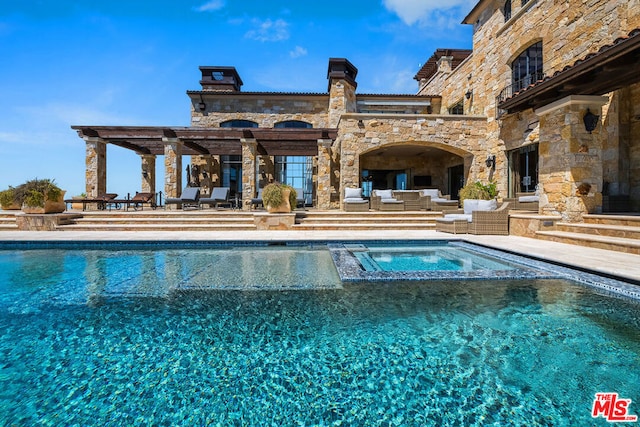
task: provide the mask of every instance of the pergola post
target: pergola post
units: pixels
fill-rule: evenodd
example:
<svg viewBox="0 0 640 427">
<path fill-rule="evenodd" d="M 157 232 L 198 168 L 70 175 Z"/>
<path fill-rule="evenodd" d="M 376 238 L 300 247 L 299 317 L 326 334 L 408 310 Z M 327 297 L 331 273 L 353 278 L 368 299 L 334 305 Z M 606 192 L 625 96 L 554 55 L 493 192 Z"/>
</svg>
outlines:
<svg viewBox="0 0 640 427">
<path fill-rule="evenodd" d="M 331 146 L 333 141 L 330 139 L 318 139 L 317 181 L 317 186 L 316 190 L 317 204 L 317 209 L 330 209 L 331 195 Z"/>
<path fill-rule="evenodd" d="M 255 139 L 241 138 L 242 154 L 242 210 L 249 210 L 251 207 L 251 200 L 254 196 L 256 180 L 257 145 L 257 140 Z"/>
<path fill-rule="evenodd" d="M 141 155 L 141 192 L 156 193 L 156 187 L 155 183 L 156 179 L 156 155 Z"/>
<path fill-rule="evenodd" d="M 88 198 L 95 198 L 100 194 L 107 193 L 106 182 L 106 142 L 102 139 L 98 137 L 83 137 L 86 144 L 86 177 L 85 190 Z"/>
<path fill-rule="evenodd" d="M 165 198 L 169 197 L 174 198 L 179 198 L 182 187 L 182 160 L 183 142 L 178 138 L 163 137 L 165 161 L 165 185 L 164 190 L 165 194 Z M 177 208 L 177 205 L 171 205 L 173 207 Z"/>
</svg>

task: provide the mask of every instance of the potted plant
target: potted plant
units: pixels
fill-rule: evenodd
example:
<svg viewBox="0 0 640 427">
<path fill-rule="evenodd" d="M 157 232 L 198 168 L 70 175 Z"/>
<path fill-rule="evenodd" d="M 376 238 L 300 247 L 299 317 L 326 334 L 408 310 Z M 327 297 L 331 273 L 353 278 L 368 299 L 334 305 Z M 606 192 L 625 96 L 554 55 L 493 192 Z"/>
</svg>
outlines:
<svg viewBox="0 0 640 427">
<path fill-rule="evenodd" d="M 296 205 L 297 193 L 295 189 L 289 185 L 277 183 L 271 183 L 264 187 L 262 194 L 263 203 L 269 213 L 286 213 L 291 212 L 292 208 L 291 207 Z"/>
<path fill-rule="evenodd" d="M 496 198 L 498 193 L 496 184 L 493 181 L 486 185 L 481 183 L 480 180 L 466 185 L 459 191 L 459 199 L 462 201 L 463 213 L 468 214 L 475 210 L 479 210 L 483 211 L 488 210 L 493 210 L 497 209 L 497 202 Z"/>
<path fill-rule="evenodd" d="M 9 187 L 9 189 L 2 191 L 2 195 L 0 199 L 0 203 L 5 207 L 5 203 L 20 207 L 26 213 L 57 213 L 65 211 L 65 204 L 63 198 L 65 192 L 56 185 L 53 180 L 45 179 L 34 179 L 15 187 Z"/>
<path fill-rule="evenodd" d="M 15 198 L 15 191 L 13 187 L 9 185 L 9 188 L 0 192 L 0 205 L 3 210 L 19 210 L 21 206 L 20 204 L 16 203 Z"/>
<path fill-rule="evenodd" d="M 496 198 L 498 193 L 496 183 L 492 182 L 486 185 L 481 183 L 480 181 L 476 181 L 476 182 L 465 185 L 459 192 L 459 200 L 470 199 L 491 200 Z"/>
</svg>

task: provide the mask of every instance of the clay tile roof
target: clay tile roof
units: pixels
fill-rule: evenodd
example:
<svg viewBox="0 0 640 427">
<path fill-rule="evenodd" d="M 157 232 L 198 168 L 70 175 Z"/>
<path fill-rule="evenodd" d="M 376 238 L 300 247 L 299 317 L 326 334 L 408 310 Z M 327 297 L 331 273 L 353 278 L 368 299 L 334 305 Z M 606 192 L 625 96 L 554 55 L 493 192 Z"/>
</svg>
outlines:
<svg viewBox="0 0 640 427">
<path fill-rule="evenodd" d="M 438 62 L 442 56 L 452 56 L 453 58 L 452 69 L 454 69 L 466 58 L 472 54 L 472 50 L 468 49 L 437 49 L 434 53 L 422 67 L 414 77 L 415 80 L 419 81 L 423 79 L 428 79 L 436 73 L 438 66 Z"/>
<path fill-rule="evenodd" d="M 555 91 L 561 93 L 561 86 L 569 80 L 573 80 L 572 85 L 580 84 L 580 88 L 574 90 L 577 95 L 581 91 L 593 94 L 603 94 L 620 88 L 631 83 L 640 81 L 640 73 L 637 73 L 638 55 L 640 48 L 640 28 L 636 28 L 625 37 L 617 38 L 613 43 L 600 47 L 597 52 L 592 52 L 548 76 L 536 81 L 514 93 L 500 102 L 500 108 L 507 106 L 510 111 L 513 104 L 516 110 L 524 109 L 516 106 L 518 99 L 523 99 L 531 92 L 536 92 L 539 99 L 549 102 L 551 97 L 541 97 L 537 92 L 545 90 L 549 92 Z M 612 62 L 617 63 L 617 71 L 609 72 L 603 71 L 604 65 Z M 532 99 L 524 108 L 532 106 Z M 562 98 L 558 94 L 557 99 Z"/>
</svg>

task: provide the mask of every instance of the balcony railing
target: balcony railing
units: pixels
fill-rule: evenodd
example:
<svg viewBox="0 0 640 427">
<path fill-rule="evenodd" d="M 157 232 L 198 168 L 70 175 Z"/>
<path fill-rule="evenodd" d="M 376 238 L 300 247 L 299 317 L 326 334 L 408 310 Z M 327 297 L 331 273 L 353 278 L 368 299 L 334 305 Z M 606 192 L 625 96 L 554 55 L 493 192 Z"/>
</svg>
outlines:
<svg viewBox="0 0 640 427">
<path fill-rule="evenodd" d="M 516 81 L 510 85 L 504 88 L 497 97 L 497 104 L 499 104 L 511 97 L 516 93 L 534 83 L 540 80 L 544 79 L 545 75 L 543 72 L 538 72 L 526 76 L 522 79 Z"/>
</svg>

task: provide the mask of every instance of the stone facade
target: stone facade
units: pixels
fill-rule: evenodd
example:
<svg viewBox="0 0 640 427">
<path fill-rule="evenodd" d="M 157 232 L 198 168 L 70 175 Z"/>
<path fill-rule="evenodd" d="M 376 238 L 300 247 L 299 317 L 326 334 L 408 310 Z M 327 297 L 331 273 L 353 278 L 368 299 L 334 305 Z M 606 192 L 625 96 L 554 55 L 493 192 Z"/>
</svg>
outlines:
<svg viewBox="0 0 640 427">
<path fill-rule="evenodd" d="M 511 17 L 504 17 L 504 0 L 484 0 L 479 2 L 464 20 L 465 24 L 474 25 L 473 53 L 453 71 L 445 62 L 430 79 L 421 82 L 419 94 L 441 94 L 444 114 L 448 107 L 463 101 L 465 114 L 479 114 L 486 117 L 486 143 L 497 155 L 496 175 L 501 195 L 514 196 L 515 183 L 509 183 L 508 151 L 539 143 L 539 181 L 542 185 L 544 194 L 540 209 L 542 213 L 561 214 L 565 220 L 579 221 L 583 213 L 601 211 L 603 193 L 629 195 L 634 210 L 640 210 L 640 173 L 638 169 L 640 145 L 638 133 L 638 84 L 607 94 L 608 101 L 601 107 L 589 109 L 601 117 L 602 127 L 592 134 L 585 135 L 582 119 L 589 105 L 561 108 L 540 117 L 532 109 L 500 116 L 496 99 L 504 88 L 512 84 L 511 65 L 522 51 L 537 42 L 541 42 L 545 76 L 551 76 L 621 37 L 626 37 L 631 30 L 640 27 L 640 0 L 578 0 L 530 1 L 523 5 L 513 0 Z M 585 182 L 590 187 L 587 194 L 576 194 L 586 190 Z"/>
<path fill-rule="evenodd" d="M 531 153 L 532 169 L 525 178 L 537 183 L 541 196 L 539 213 L 579 222 L 585 213 L 603 211 L 615 197 L 627 197 L 631 210 L 640 211 L 640 77 L 612 89 L 610 93 L 589 93 L 569 86 L 560 88 L 561 95 L 545 104 L 507 110 L 497 108 L 506 99 L 517 97 L 526 84 L 514 90 L 512 66 L 522 53 L 537 43 L 541 43 L 542 71 L 547 78 L 572 67 L 588 56 L 630 34 L 631 29 L 640 28 L 640 0 L 548 0 L 510 1 L 512 13 L 505 15 L 505 0 L 479 0 L 462 23 L 473 26 L 473 50 L 438 49 L 428 67 L 418 72 L 419 87 L 417 95 L 357 94 L 357 68 L 344 58 L 329 58 L 327 93 L 262 93 L 241 91 L 242 82 L 234 67 L 202 67 L 201 90 L 186 92 L 191 100 L 191 128 L 222 129 L 237 120 L 253 122 L 260 130 L 277 128 L 281 122 L 303 122 L 324 132 L 317 139 L 317 152 L 313 157 L 313 204 L 320 209 L 340 208 L 345 187 L 363 187 L 373 172 L 397 174 L 379 178 L 375 185 L 395 188 L 399 185 L 411 189 L 433 186 L 456 199 L 458 184 L 475 181 L 496 182 L 500 198 L 513 197 L 526 184 L 518 170 L 520 161 Z M 204 195 L 223 182 L 224 165 L 218 150 L 194 149 L 195 141 L 184 143 L 167 129 L 163 138 L 165 161 L 165 197 L 177 197 L 182 188 L 182 158 L 184 150 L 191 150 L 191 167 L 199 171 L 194 178 Z M 227 155 L 241 158 L 243 208 L 247 210 L 258 189 L 277 178 L 279 172 L 274 155 L 266 155 L 249 131 L 242 131 Z M 95 195 L 106 190 L 105 141 L 87 135 L 87 195 Z M 152 191 L 150 176 L 155 177 L 152 154 L 142 156 L 143 188 Z M 586 131 L 583 121 L 587 110 L 600 118 L 593 132 Z M 484 160 L 495 155 L 495 166 Z M 401 184 L 393 179 L 404 176 Z"/>
</svg>

